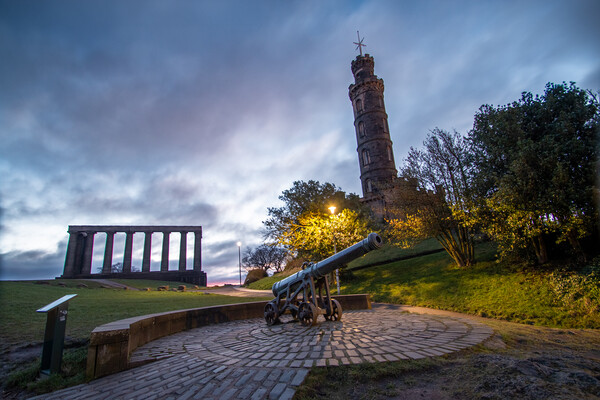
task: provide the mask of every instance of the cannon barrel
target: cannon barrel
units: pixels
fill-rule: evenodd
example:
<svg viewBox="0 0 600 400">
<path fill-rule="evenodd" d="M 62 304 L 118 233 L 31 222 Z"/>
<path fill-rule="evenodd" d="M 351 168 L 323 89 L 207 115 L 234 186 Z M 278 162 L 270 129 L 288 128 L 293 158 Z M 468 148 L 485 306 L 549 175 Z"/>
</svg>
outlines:
<svg viewBox="0 0 600 400">
<path fill-rule="evenodd" d="M 373 232 L 369 234 L 367 238 L 341 251 L 326 259 L 311 265 L 305 269 L 294 274 L 276 283 L 272 287 L 272 293 L 277 297 L 290 286 L 298 282 L 302 282 L 305 277 L 311 276 L 315 279 L 323 277 L 343 265 L 373 250 L 380 248 L 384 242 L 378 234 Z"/>
</svg>

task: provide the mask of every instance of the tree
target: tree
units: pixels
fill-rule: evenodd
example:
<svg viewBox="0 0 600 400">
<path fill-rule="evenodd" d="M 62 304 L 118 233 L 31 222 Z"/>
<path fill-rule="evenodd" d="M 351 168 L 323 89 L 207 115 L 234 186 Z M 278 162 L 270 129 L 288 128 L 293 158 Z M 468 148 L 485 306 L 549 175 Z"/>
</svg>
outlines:
<svg viewBox="0 0 600 400">
<path fill-rule="evenodd" d="M 459 267 L 470 267 L 474 261 L 473 224 L 470 216 L 474 206 L 471 189 L 471 175 L 472 171 L 469 153 L 469 143 L 455 131 L 453 134 L 437 128 L 430 133 L 425 141 L 423 150 L 411 148 L 404 167 L 401 172 L 401 178 L 395 188 L 392 209 L 396 217 L 388 219 L 390 235 L 406 247 L 416 241 L 431 237 L 435 237 Z"/>
<path fill-rule="evenodd" d="M 295 229 L 291 229 L 284 234 L 280 239 L 282 244 L 290 248 L 297 249 L 300 254 L 305 256 L 307 255 L 320 260 L 328 257 L 334 254 L 334 247 L 339 251 L 352 245 L 365 238 L 369 234 L 368 224 L 365 219 L 361 219 L 356 211 L 345 209 L 339 213 L 332 215 L 316 212 L 307 212 L 298 217 L 298 223 Z"/>
<path fill-rule="evenodd" d="M 477 194 L 482 201 L 483 208 L 479 218 L 487 233 L 499 242 L 502 251 L 505 255 L 532 248 L 539 264 L 549 262 L 549 238 L 555 243 L 568 242 L 579 258 L 586 258 L 579 239 L 590 235 L 597 229 L 598 211 L 596 205 L 598 190 L 597 181 L 600 110 L 596 96 L 576 87 L 573 82 L 569 85 L 548 83 L 542 96 L 535 96 L 525 91 L 520 100 L 504 106 L 495 107 L 490 105 L 483 105 L 476 115 L 473 129 L 469 134 L 472 145 L 477 176 L 476 182 Z"/>
<path fill-rule="evenodd" d="M 283 248 L 267 244 L 263 244 L 254 249 L 247 247 L 242 260 L 243 266 L 248 270 L 259 268 L 264 270 L 266 272 L 272 269 L 275 272 L 279 272 L 283 271 L 285 262 L 288 256 L 288 252 Z"/>
<path fill-rule="evenodd" d="M 284 202 L 284 206 L 268 209 L 269 218 L 263 222 L 265 226 L 265 236 L 297 255 L 312 259 L 319 259 L 331 255 L 333 251 L 333 233 L 335 228 L 336 240 L 339 240 L 338 250 L 347 243 L 347 238 L 356 238 L 356 232 L 366 233 L 371 222 L 371 211 L 361 203 L 358 196 L 354 194 L 347 194 L 331 183 L 322 184 L 317 181 L 295 181 L 291 189 L 283 191 L 279 199 Z M 331 216 L 327 208 L 333 205 L 340 211 L 335 217 Z"/>
<path fill-rule="evenodd" d="M 119 262 L 111 265 L 111 273 L 119 273 L 123 272 L 123 264 Z M 103 267 L 101 266 L 96 269 L 98 273 L 102 273 L 103 271 Z"/>
</svg>

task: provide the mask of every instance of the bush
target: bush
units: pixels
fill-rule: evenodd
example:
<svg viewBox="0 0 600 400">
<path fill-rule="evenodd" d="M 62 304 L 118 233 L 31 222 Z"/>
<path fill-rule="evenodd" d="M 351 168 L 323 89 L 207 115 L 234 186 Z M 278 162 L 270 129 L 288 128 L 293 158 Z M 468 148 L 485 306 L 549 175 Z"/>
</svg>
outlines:
<svg viewBox="0 0 600 400">
<path fill-rule="evenodd" d="M 256 268 L 248 271 L 247 275 L 244 282 L 244 286 L 245 286 L 251 283 L 255 282 L 268 276 L 267 272 L 264 269 L 260 268 Z"/>
<path fill-rule="evenodd" d="M 597 257 L 589 264 L 579 271 L 574 271 L 564 270 L 551 273 L 549 277 L 551 286 L 562 306 L 576 313 L 584 314 L 596 313 L 600 311 L 600 257 Z"/>
</svg>

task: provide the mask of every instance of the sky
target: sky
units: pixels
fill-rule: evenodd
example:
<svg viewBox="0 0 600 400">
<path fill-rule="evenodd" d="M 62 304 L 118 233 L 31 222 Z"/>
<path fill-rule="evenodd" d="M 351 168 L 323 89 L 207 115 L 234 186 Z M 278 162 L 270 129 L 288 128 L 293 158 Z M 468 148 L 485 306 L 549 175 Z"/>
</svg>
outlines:
<svg viewBox="0 0 600 400">
<path fill-rule="evenodd" d="M 472 128 L 474 115 L 482 104 L 504 105 L 519 99 L 523 91 L 542 94 L 546 83 L 575 82 L 581 88 L 600 91 L 600 2 L 593 0 L 366 1 L 246 1 L 126 1 L 116 0 L 0 1 L 0 280 L 55 278 L 63 272 L 69 225 L 202 225 L 203 268 L 210 284 L 238 281 L 238 240 L 244 249 L 262 244 L 267 209 L 284 205 L 277 197 L 297 180 L 331 182 L 347 192 L 361 194 L 352 108 L 347 90 L 353 79 L 349 64 L 356 56 L 357 29 L 375 60 L 375 73 L 385 82 L 385 102 L 396 163 L 401 166 L 411 146 L 419 148 L 429 132 L 436 127 L 465 134 Z M 106 235 L 96 235 L 93 270 L 101 266 Z M 141 266 L 143 235 L 134 235 L 133 266 Z M 178 268 L 179 234 L 170 236 L 171 267 Z M 152 270 L 160 268 L 161 238 L 153 238 Z M 113 262 L 122 260 L 125 234 L 116 235 Z M 188 256 L 192 256 L 193 237 L 190 233 Z"/>
</svg>

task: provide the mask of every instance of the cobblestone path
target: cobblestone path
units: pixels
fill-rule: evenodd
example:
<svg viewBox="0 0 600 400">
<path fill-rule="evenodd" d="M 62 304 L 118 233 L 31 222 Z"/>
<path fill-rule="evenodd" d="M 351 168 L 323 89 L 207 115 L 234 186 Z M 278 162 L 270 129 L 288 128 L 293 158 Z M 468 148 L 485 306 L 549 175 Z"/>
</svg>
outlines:
<svg viewBox="0 0 600 400">
<path fill-rule="evenodd" d="M 438 356 L 470 347 L 487 339 L 493 332 L 491 328 L 467 318 L 443 315 L 405 313 L 398 305 L 375 305 L 373 310 L 351 311 L 344 313 L 341 322 L 324 321 L 322 317 L 316 327 L 304 327 L 296 323 L 286 323 L 268 327 L 262 319 L 253 319 L 208 326 L 183 332 L 156 340 L 137 349 L 132 356 L 132 361 L 155 361 L 146 365 L 96 380 L 89 383 L 38 397 L 48 399 L 274 399 L 290 399 L 313 366 L 333 366 L 349 364 L 384 362 Z"/>
</svg>

